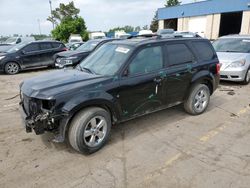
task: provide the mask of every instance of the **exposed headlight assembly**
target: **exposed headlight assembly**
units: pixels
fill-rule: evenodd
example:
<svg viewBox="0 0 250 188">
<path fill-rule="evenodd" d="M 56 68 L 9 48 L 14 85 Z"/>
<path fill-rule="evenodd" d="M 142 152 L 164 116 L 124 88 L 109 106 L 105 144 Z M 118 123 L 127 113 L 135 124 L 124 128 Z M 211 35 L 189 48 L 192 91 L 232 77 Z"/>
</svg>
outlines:
<svg viewBox="0 0 250 188">
<path fill-rule="evenodd" d="M 229 66 L 230 67 L 234 68 L 241 67 L 245 65 L 246 61 L 245 59 L 237 61 L 231 63 Z"/>
<path fill-rule="evenodd" d="M 42 108 L 46 110 L 52 110 L 55 105 L 56 101 L 54 100 L 42 100 Z"/>
</svg>

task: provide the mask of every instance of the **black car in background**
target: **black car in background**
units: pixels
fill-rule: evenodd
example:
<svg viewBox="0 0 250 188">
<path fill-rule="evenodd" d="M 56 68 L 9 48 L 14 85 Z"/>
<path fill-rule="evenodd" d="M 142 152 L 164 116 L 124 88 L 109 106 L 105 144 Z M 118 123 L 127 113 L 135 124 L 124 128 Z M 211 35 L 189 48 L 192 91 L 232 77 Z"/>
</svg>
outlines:
<svg viewBox="0 0 250 188">
<path fill-rule="evenodd" d="M 183 103 L 185 109 L 189 114 L 196 115 L 202 114 L 207 108 L 209 104 L 210 97 L 217 88 L 220 80 L 220 65 L 216 53 L 208 39 L 196 38 L 157 38 L 148 39 L 135 39 L 116 41 L 108 43 L 103 45 L 91 54 L 74 69 L 58 70 L 25 81 L 20 85 L 21 101 L 21 112 L 24 119 L 27 133 L 33 130 L 38 134 L 42 134 L 46 131 L 55 133 L 55 141 L 62 142 L 67 138 L 72 147 L 78 151 L 91 153 L 96 151 L 102 147 L 107 141 L 110 135 L 111 125 L 126 121 L 137 117 Z"/>
<path fill-rule="evenodd" d="M 55 55 L 54 58 L 55 63 L 55 67 L 60 68 L 62 68 L 66 66 L 74 66 L 81 62 L 84 59 L 91 53 L 101 46 L 102 44 L 116 40 L 121 40 L 119 39 L 111 39 L 105 38 L 107 39 L 98 39 L 90 40 L 79 47 L 76 50 L 72 51 L 62 52 Z"/>
<path fill-rule="evenodd" d="M 54 65 L 53 56 L 54 54 L 67 50 L 67 49 L 63 43 L 56 41 L 36 41 L 34 42 L 24 43 L 16 45 L 12 48 L 3 53 L 0 53 L 0 70 L 1 72 L 5 72 L 7 74 L 17 74 L 19 71 L 31 68 L 41 67 L 48 66 L 52 66 Z"/>
</svg>

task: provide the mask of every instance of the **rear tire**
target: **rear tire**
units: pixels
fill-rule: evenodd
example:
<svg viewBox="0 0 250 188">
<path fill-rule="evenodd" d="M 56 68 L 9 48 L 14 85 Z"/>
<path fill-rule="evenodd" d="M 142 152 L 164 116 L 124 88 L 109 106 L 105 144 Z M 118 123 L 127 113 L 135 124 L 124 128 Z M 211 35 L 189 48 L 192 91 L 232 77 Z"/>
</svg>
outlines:
<svg viewBox="0 0 250 188">
<path fill-rule="evenodd" d="M 77 151 L 89 154 L 97 151 L 103 147 L 107 141 L 109 137 L 111 128 L 111 118 L 109 112 L 101 108 L 97 107 L 91 107 L 83 110 L 76 114 L 76 115 L 73 119 L 70 126 L 68 136 L 70 145 Z"/>
<path fill-rule="evenodd" d="M 245 85 L 249 84 L 250 80 L 250 68 L 249 68 L 246 74 L 244 81 L 242 83 Z"/>
<path fill-rule="evenodd" d="M 210 91 L 208 87 L 204 84 L 197 84 L 199 85 L 194 85 L 191 89 L 191 90 L 187 99 L 184 103 L 184 108 L 186 112 L 192 115 L 197 115 L 201 114 L 206 110 L 208 105 L 210 101 Z"/>
<path fill-rule="evenodd" d="M 20 69 L 19 64 L 15 62 L 10 62 L 6 63 L 6 64 L 4 68 L 6 74 L 13 75 L 19 73 Z"/>
</svg>

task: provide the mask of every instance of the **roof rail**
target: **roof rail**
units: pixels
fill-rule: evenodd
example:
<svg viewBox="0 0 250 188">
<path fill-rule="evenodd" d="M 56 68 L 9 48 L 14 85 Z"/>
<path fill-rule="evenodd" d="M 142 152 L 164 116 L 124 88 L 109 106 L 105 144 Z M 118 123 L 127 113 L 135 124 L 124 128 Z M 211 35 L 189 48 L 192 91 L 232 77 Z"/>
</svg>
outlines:
<svg viewBox="0 0 250 188">
<path fill-rule="evenodd" d="M 197 34 L 196 34 L 192 36 L 190 35 L 191 36 L 184 34 L 178 34 L 175 33 L 171 34 L 160 35 L 156 34 L 147 34 L 143 35 L 131 36 L 126 39 L 141 38 L 150 38 L 155 37 L 156 39 L 171 38 L 193 38 L 193 37 L 197 38 L 201 38 L 201 36 L 200 36 Z"/>
<path fill-rule="evenodd" d="M 161 35 L 160 38 L 201 38 L 201 36 L 197 35 L 199 34 L 191 35 L 184 34 L 178 33 L 179 34 L 175 33 L 173 34 Z"/>
<path fill-rule="evenodd" d="M 161 35 L 153 34 L 143 34 L 145 35 L 141 35 L 131 36 L 126 39 L 140 38 L 149 38 L 154 37 L 158 37 Z"/>
</svg>

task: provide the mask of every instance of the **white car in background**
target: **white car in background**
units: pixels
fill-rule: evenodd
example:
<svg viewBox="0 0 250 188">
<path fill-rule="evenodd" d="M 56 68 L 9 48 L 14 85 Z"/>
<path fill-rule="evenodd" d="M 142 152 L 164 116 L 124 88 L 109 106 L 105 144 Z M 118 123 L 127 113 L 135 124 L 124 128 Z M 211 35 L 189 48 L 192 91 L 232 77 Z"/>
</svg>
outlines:
<svg viewBox="0 0 250 188">
<path fill-rule="evenodd" d="M 5 52 L 12 48 L 13 46 L 19 44 L 24 43 L 22 44 L 35 41 L 35 38 L 33 37 L 9 37 L 7 40 L 0 44 L 0 53 L 3 52 Z"/>
<path fill-rule="evenodd" d="M 148 35 L 152 35 L 154 33 L 150 30 L 140 30 L 138 34 L 138 36 Z"/>
<path fill-rule="evenodd" d="M 71 34 L 69 38 L 68 43 L 73 43 L 80 42 L 84 42 L 82 40 L 82 36 L 81 38 L 80 34 Z"/>
<path fill-rule="evenodd" d="M 224 36 L 213 42 L 213 45 L 216 51 L 221 65 L 221 69 L 220 73 L 221 77 L 221 80 L 226 80 L 230 81 L 241 82 L 244 84 L 248 84 L 250 81 L 250 35 L 230 35 L 228 36 Z"/>
<path fill-rule="evenodd" d="M 102 39 L 106 38 L 106 36 L 104 32 L 99 31 L 97 32 L 90 32 L 89 35 L 89 39 Z"/>
</svg>

